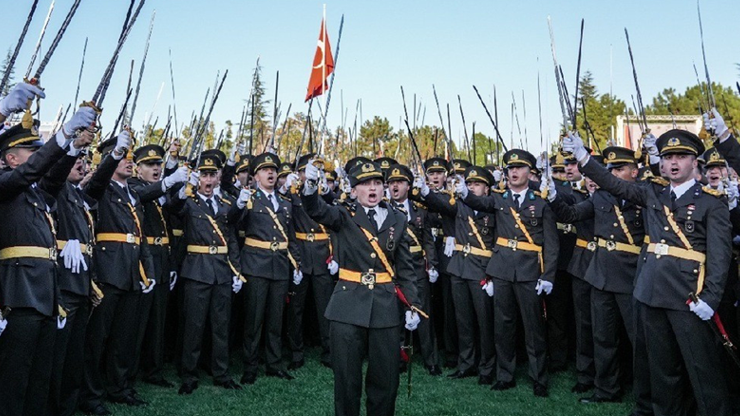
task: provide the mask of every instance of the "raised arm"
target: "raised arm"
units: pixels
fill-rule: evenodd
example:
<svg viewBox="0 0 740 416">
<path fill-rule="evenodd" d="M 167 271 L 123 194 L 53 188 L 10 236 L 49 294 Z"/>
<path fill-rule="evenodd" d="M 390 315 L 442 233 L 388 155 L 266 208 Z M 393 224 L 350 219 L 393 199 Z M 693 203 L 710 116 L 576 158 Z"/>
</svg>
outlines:
<svg viewBox="0 0 740 416">
<path fill-rule="evenodd" d="M 568 204 L 558 192 L 554 201 L 548 203 L 550 207 L 553 211 L 558 222 L 571 223 L 593 218 L 595 213 L 592 199 L 590 198 L 576 204 Z"/>
<path fill-rule="evenodd" d="M 582 167 L 582 172 L 594 181 L 597 185 L 618 198 L 631 201 L 637 205 L 646 206 L 647 202 L 649 187 L 643 186 L 638 183 L 625 181 L 614 176 L 604 167 L 597 162 L 592 158 L 588 157 L 586 162 Z"/>
<path fill-rule="evenodd" d="M 307 195 L 302 190 L 301 195 L 301 199 L 308 215 L 315 221 L 335 231 L 339 230 L 339 229 L 345 220 L 345 215 L 341 212 L 344 208 L 329 205 L 318 195 L 318 191 L 316 191 Z"/>
</svg>

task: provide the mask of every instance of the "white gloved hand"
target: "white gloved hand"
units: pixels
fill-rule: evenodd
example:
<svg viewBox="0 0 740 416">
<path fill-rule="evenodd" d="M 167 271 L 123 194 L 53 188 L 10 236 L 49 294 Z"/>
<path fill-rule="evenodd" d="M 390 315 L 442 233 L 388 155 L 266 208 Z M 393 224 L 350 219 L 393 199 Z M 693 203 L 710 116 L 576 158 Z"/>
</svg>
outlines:
<svg viewBox="0 0 740 416">
<path fill-rule="evenodd" d="M 429 194 L 430 190 L 424 178 L 420 176 L 415 176 L 414 179 L 413 187 L 419 189 L 420 194 L 424 197 L 425 197 Z"/>
<path fill-rule="evenodd" d="M 689 307 L 690 311 L 694 313 L 701 319 L 705 321 L 711 319 L 714 314 L 714 310 L 705 302 L 700 299 L 696 303 L 692 302 L 689 303 Z"/>
<path fill-rule="evenodd" d="M 27 110 L 29 100 L 35 99 L 36 97 L 45 98 L 45 94 L 43 90 L 36 86 L 25 82 L 18 82 L 0 102 L 0 113 L 8 118 L 11 114 L 22 111 Z"/>
<path fill-rule="evenodd" d="M 495 183 L 499 183 L 501 181 L 502 177 L 502 171 L 497 169 L 495 170 L 494 170 L 492 174 L 494 179 Z"/>
<path fill-rule="evenodd" d="M 118 135 L 116 139 L 116 144 L 113 151 L 113 154 L 117 160 L 120 160 L 127 152 L 131 147 L 132 143 L 132 139 L 130 134 L 128 130 L 123 130 Z"/>
<path fill-rule="evenodd" d="M 657 140 L 656 136 L 649 132 L 643 139 L 643 146 L 647 151 L 650 156 L 659 156 L 659 152 L 656 144 Z"/>
<path fill-rule="evenodd" d="M 343 178 L 346 177 L 346 173 L 342 167 L 337 167 L 335 170 L 335 172 L 337 179 L 338 180 Z"/>
<path fill-rule="evenodd" d="M 553 283 L 546 280 L 539 279 L 536 285 L 535 289 L 537 293 L 537 295 L 541 295 L 544 292 L 546 296 L 547 295 L 548 295 L 552 292 L 553 288 Z"/>
<path fill-rule="evenodd" d="M 171 174 L 163 179 L 163 184 L 165 189 L 169 189 L 176 184 L 186 182 L 188 179 L 188 170 L 189 170 L 186 166 L 182 166 L 176 170 Z"/>
<path fill-rule="evenodd" d="M 716 137 L 720 138 L 720 143 L 727 139 L 730 136 L 725 136 L 725 134 L 728 130 L 727 126 L 723 118 L 715 108 L 711 108 L 711 119 L 709 112 L 703 114 L 704 123 L 705 129 L 709 131 L 713 131 Z"/>
<path fill-rule="evenodd" d="M 57 318 L 57 329 L 60 330 L 64 328 L 66 326 L 67 318 L 60 315 L 58 315 Z"/>
<path fill-rule="evenodd" d="M 486 292 L 486 293 L 489 297 L 493 297 L 494 295 L 494 289 L 493 282 L 490 280 L 486 280 L 486 281 L 482 286 L 482 290 Z"/>
<path fill-rule="evenodd" d="M 287 177 L 285 182 L 283 186 L 284 191 L 281 193 L 286 193 L 294 184 L 298 182 L 299 178 L 298 174 L 296 173 L 290 173 Z"/>
<path fill-rule="evenodd" d="M 452 257 L 455 247 L 455 241 L 454 237 L 449 236 L 445 238 L 445 240 L 444 255 L 448 257 Z"/>
<path fill-rule="evenodd" d="M 293 274 L 293 281 L 294 285 L 300 285 L 301 281 L 302 281 L 303 277 L 302 271 L 299 270 L 295 270 Z"/>
<path fill-rule="evenodd" d="M 139 283 L 142 290 L 142 293 L 147 294 L 151 292 L 155 286 L 156 284 L 156 280 L 154 279 L 149 279 L 150 283 L 148 287 L 141 281 Z"/>
<path fill-rule="evenodd" d="M 562 141 L 562 147 L 563 151 L 567 152 L 572 153 L 581 165 L 585 163 L 589 155 L 580 136 L 576 133 L 570 132 Z"/>
<path fill-rule="evenodd" d="M 189 184 L 195 187 L 199 187 L 199 172 L 195 170 L 193 170 L 190 174 L 188 182 L 189 182 Z"/>
<path fill-rule="evenodd" d="M 7 320 L 5 319 L 0 319 L 0 334 L 1 336 L 7 326 Z"/>
<path fill-rule="evenodd" d="M 542 181 L 541 181 L 539 189 L 541 193 L 547 192 L 547 201 L 552 202 L 556 199 L 557 193 L 555 182 L 550 177 L 543 177 Z"/>
<path fill-rule="evenodd" d="M 60 253 L 60 254 L 64 259 L 64 267 L 68 269 L 75 274 L 80 274 L 80 265 L 86 272 L 88 268 L 81 250 L 81 246 L 79 240 L 73 239 L 74 240 L 69 240 Z"/>
<path fill-rule="evenodd" d="M 436 282 L 438 279 L 439 275 L 438 271 L 434 268 L 430 268 L 428 271 L 428 275 L 430 283 L 436 283 Z"/>
<path fill-rule="evenodd" d="M 175 287 L 177 281 L 178 275 L 176 271 L 170 271 L 170 286 L 169 284 L 170 291 L 173 291 Z"/>
<path fill-rule="evenodd" d="M 538 170 L 543 171 L 545 170 L 548 163 L 547 164 L 548 160 L 547 152 L 543 152 L 537 157 L 536 162 L 536 166 Z"/>
<path fill-rule="evenodd" d="M 738 203 L 738 199 L 740 198 L 740 190 L 738 187 L 738 182 L 734 180 L 730 180 L 727 192 L 729 210 L 732 210 L 737 207 Z"/>
<path fill-rule="evenodd" d="M 69 121 L 66 122 L 63 126 L 63 132 L 67 137 L 74 135 L 78 130 L 90 128 L 97 118 L 97 114 L 93 108 L 85 106 L 78 109 Z"/>
<path fill-rule="evenodd" d="M 468 196 L 469 191 L 466 183 L 464 179 L 461 175 L 457 175 L 455 179 L 455 190 L 456 194 L 460 195 L 461 198 L 464 199 Z"/>
<path fill-rule="evenodd" d="M 349 182 L 349 181 L 344 180 L 346 181 L 342 181 L 342 192 L 346 194 L 347 195 L 351 195 L 351 186 Z"/>
<path fill-rule="evenodd" d="M 237 276 L 232 276 L 232 289 L 233 293 L 237 293 L 242 289 L 243 283 L 241 279 Z"/>
<path fill-rule="evenodd" d="M 320 183 L 319 188 L 321 191 L 321 195 L 326 195 L 330 190 L 326 176 L 324 171 L 320 171 Z"/>
<path fill-rule="evenodd" d="M 318 188 L 319 172 L 319 168 L 314 165 L 314 160 L 312 159 L 308 161 L 308 162 L 305 168 L 305 180 L 303 190 L 304 195 L 311 195 L 316 192 Z"/>
<path fill-rule="evenodd" d="M 334 260 L 332 259 L 327 266 L 329 271 L 330 275 L 334 275 L 338 273 L 339 267 L 338 263 Z"/>
<path fill-rule="evenodd" d="M 420 318 L 417 313 L 409 310 L 405 312 L 405 325 L 404 325 L 407 330 L 412 331 L 416 330 L 420 322 Z"/>
<path fill-rule="evenodd" d="M 239 196 L 237 200 L 237 207 L 240 209 L 244 209 L 247 203 L 250 199 L 252 195 L 252 190 L 251 190 L 247 188 L 241 188 Z"/>
</svg>

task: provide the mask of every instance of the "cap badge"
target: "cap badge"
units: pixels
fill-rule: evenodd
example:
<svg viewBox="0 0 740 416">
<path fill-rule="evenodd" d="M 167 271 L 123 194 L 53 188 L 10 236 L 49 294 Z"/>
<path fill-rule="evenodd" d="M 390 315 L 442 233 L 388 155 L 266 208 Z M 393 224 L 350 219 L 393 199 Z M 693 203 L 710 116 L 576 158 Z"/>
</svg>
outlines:
<svg viewBox="0 0 740 416">
<path fill-rule="evenodd" d="M 373 172 L 374 170 L 374 166 L 370 163 L 365 163 L 362 167 L 362 172 L 364 173 Z"/>
<path fill-rule="evenodd" d="M 616 159 L 616 155 L 615 152 L 610 152 L 608 155 L 607 159 L 609 160 L 613 160 Z"/>
<path fill-rule="evenodd" d="M 680 144 L 680 140 L 678 138 L 672 137 L 674 138 L 670 138 L 667 143 L 667 146 L 677 146 Z"/>
</svg>

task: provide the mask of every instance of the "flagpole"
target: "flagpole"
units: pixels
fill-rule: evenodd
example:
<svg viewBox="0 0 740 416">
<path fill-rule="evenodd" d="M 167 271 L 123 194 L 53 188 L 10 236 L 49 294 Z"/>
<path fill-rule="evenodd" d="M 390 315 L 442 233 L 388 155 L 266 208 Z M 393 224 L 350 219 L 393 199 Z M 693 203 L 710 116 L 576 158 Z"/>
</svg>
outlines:
<svg viewBox="0 0 740 416">
<path fill-rule="evenodd" d="M 324 2 L 323 6 L 322 37 L 323 48 L 322 53 L 322 94 L 325 98 L 325 104 L 324 108 L 327 108 L 326 85 L 326 66 L 327 32 L 326 9 L 326 5 Z M 326 128 L 326 122 L 324 122 L 324 129 L 319 131 L 320 136 L 321 134 L 320 148 L 320 152 L 324 152 L 324 131 Z"/>
</svg>

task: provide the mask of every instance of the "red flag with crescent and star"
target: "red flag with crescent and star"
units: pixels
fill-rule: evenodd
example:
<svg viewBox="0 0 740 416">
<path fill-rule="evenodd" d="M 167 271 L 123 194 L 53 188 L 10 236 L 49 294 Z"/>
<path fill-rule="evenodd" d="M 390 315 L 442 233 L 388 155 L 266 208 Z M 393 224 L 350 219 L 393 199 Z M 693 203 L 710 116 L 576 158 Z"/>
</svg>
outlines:
<svg viewBox="0 0 740 416">
<path fill-rule="evenodd" d="M 334 61 L 326 28 L 324 19 L 322 19 L 320 32 L 317 47 L 314 58 L 305 101 L 307 101 L 322 94 L 328 90 L 328 86 L 327 79 L 334 69 Z"/>
</svg>

